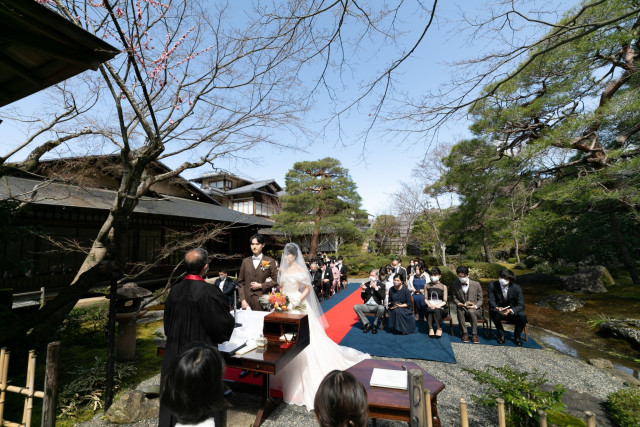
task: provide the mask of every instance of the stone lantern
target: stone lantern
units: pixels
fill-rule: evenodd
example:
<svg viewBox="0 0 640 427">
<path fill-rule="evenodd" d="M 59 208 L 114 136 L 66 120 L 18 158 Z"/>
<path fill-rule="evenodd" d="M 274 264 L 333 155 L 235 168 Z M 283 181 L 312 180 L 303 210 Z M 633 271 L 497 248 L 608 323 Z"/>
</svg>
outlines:
<svg viewBox="0 0 640 427">
<path fill-rule="evenodd" d="M 118 329 L 116 345 L 116 358 L 120 360 L 131 360 L 135 358 L 136 340 L 136 323 L 137 319 L 145 315 L 148 311 L 144 310 L 139 311 L 136 317 L 136 311 L 140 308 L 143 298 L 150 296 L 152 292 L 133 283 L 127 283 L 117 290 L 116 320 L 118 323 Z"/>
</svg>

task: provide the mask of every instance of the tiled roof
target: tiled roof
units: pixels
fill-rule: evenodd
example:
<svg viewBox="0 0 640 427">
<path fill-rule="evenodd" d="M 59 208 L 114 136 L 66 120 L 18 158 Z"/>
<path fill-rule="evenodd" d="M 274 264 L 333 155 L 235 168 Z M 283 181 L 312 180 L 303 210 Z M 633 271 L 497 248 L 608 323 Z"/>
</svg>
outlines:
<svg viewBox="0 0 640 427">
<path fill-rule="evenodd" d="M 7 199 L 13 197 L 21 201 L 30 201 L 35 204 L 58 206 L 64 206 L 104 210 L 109 210 L 117 193 L 111 190 L 91 188 L 83 188 L 79 186 L 58 182 L 48 182 L 34 179 L 5 176 L 0 179 L 0 199 Z M 213 204 L 171 196 L 161 195 L 161 198 L 142 197 L 133 212 L 154 215 L 158 215 L 193 218 L 222 222 L 258 225 L 269 227 L 273 225 L 273 221 L 260 217 L 245 214 Z"/>
</svg>

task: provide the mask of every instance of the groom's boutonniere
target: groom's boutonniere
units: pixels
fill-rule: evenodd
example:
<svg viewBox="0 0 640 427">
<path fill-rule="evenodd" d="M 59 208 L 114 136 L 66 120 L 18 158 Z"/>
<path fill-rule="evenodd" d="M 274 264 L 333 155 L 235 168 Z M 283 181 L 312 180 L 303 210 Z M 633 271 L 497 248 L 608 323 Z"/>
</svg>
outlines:
<svg viewBox="0 0 640 427">
<path fill-rule="evenodd" d="M 261 263 L 261 267 L 263 271 L 270 267 L 270 262 L 265 260 L 262 260 Z"/>
</svg>

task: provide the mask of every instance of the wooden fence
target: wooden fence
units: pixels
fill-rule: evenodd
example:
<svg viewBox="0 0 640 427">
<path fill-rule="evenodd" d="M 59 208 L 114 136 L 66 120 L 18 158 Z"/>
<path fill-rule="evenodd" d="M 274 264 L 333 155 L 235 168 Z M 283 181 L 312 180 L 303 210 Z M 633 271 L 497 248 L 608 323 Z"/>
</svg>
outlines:
<svg viewBox="0 0 640 427">
<path fill-rule="evenodd" d="M 8 372 L 10 352 L 3 348 L 0 351 L 0 426 L 17 427 L 30 427 L 33 410 L 33 406 L 34 398 L 43 398 L 42 417 L 41 427 L 53 427 L 55 424 L 55 409 L 57 397 L 57 380 L 59 364 L 60 342 L 54 342 L 49 344 L 47 348 L 46 369 L 44 387 L 44 391 L 35 391 L 36 355 L 34 350 L 30 351 L 28 356 L 26 384 L 24 388 L 13 385 L 8 385 Z M 7 392 L 14 393 L 25 396 L 23 414 L 21 423 L 9 421 L 4 419 L 4 411 L 6 395 Z"/>
<path fill-rule="evenodd" d="M 427 427 L 440 426 L 439 421 L 432 417 L 430 390 L 424 389 L 423 376 L 422 371 L 415 369 L 409 371 L 409 380 L 408 384 L 410 404 L 410 423 L 411 427 Z M 460 425 L 463 427 L 469 427 L 467 404 L 465 399 L 460 399 L 459 405 L 460 419 Z M 498 423 L 498 427 L 506 427 L 505 404 L 504 400 L 499 398 L 497 401 Z M 595 415 L 589 411 L 585 411 L 586 423 L 587 427 L 596 427 L 596 419 Z M 543 411 L 539 409 L 539 427 L 547 427 L 547 414 Z"/>
</svg>

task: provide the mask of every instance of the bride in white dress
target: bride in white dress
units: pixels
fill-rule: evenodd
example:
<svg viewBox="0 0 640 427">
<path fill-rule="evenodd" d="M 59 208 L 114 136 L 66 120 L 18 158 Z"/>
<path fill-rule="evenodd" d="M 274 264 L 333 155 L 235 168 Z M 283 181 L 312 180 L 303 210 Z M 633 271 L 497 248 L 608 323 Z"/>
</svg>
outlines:
<svg viewBox="0 0 640 427">
<path fill-rule="evenodd" d="M 291 404 L 304 405 L 310 412 L 313 408 L 314 396 L 324 376 L 333 370 L 344 370 L 365 359 L 371 358 L 370 356 L 352 348 L 338 345 L 326 335 L 325 328 L 328 326 L 321 307 L 311 285 L 311 278 L 302 258 L 300 250 L 296 244 L 289 243 L 284 247 L 278 278 L 279 285 L 289 298 L 292 309 L 304 305 L 304 312 L 308 313 L 310 334 L 310 344 L 301 353 L 273 378 L 272 385 L 282 390 L 284 401 Z"/>
</svg>

